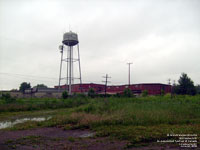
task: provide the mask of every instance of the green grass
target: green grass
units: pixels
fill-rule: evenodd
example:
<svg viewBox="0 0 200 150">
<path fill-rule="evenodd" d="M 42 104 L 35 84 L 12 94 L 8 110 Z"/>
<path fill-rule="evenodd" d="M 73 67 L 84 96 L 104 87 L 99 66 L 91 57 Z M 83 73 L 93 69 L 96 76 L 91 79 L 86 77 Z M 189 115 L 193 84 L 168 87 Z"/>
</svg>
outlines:
<svg viewBox="0 0 200 150">
<path fill-rule="evenodd" d="M 200 133 L 200 128 L 199 124 L 193 125 L 172 125 L 160 124 L 162 125 L 146 126 L 138 126 L 130 125 L 126 126 L 122 125 L 110 125 L 100 126 L 94 129 L 97 133 L 97 136 L 109 136 L 117 138 L 123 140 L 129 140 L 132 145 L 140 143 L 144 143 L 155 142 L 158 140 L 165 139 L 170 139 L 168 138 L 167 138 L 167 134 L 190 134 L 194 133 L 199 135 Z"/>
<path fill-rule="evenodd" d="M 15 140 L 9 140 L 4 143 L 7 144 L 10 149 L 15 149 L 20 145 L 24 145 L 31 146 L 35 149 L 38 149 L 37 146 L 43 144 L 44 142 L 45 144 L 48 139 L 53 140 L 53 139 L 41 137 L 42 136 L 24 136 L 26 137 L 19 138 Z"/>
<path fill-rule="evenodd" d="M 9 107 L 0 113 L 0 118 L 1 116 L 5 119 L 11 116 L 19 116 L 23 114 L 39 116 L 46 113 L 52 116 L 52 119 L 42 122 L 35 122 L 31 121 L 14 126 L 11 130 L 20 130 L 39 127 L 46 127 L 61 126 L 65 129 L 83 129 L 87 128 L 97 132 L 97 136 L 107 136 L 130 141 L 130 145 L 133 146 L 141 143 L 156 142 L 157 139 L 162 139 L 167 138 L 166 135 L 170 133 L 181 134 L 181 133 L 200 134 L 200 95 L 192 96 L 177 96 L 172 98 L 168 95 L 164 96 L 153 96 L 134 98 L 98 98 L 90 99 L 88 98 L 80 99 L 52 100 L 44 99 L 16 100 L 17 108 L 20 100 L 22 107 L 30 105 L 35 105 L 35 109 L 27 112 L 27 109 L 17 109 L 13 106 L 14 110 L 20 112 L 9 112 Z M 1 104 L 0 108 L 4 107 L 8 104 Z M 48 104 L 47 107 L 43 105 Z M 44 107 L 38 107 L 42 105 Z M 53 107 L 50 105 L 56 105 Z"/>
<path fill-rule="evenodd" d="M 11 103 L 6 103 L 6 101 L 1 99 L 0 100 L 0 113 L 3 112 L 11 112 L 28 111 L 38 110 L 51 109 L 66 108 L 70 108 L 75 107 L 88 103 L 88 99 L 86 98 L 76 98 L 76 100 L 72 99 L 74 98 L 64 99 L 59 99 L 41 98 L 30 98 L 28 99 L 17 99 L 15 102 Z"/>
<path fill-rule="evenodd" d="M 73 142 L 75 142 L 75 138 L 73 137 L 68 137 L 68 141 Z"/>
</svg>

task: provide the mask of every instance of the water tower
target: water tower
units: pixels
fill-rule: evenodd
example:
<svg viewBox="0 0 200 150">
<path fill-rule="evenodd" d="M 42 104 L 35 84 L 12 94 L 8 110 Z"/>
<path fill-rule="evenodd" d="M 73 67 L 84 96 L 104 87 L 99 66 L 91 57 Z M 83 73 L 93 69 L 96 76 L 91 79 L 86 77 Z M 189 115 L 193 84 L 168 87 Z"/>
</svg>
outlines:
<svg viewBox="0 0 200 150">
<path fill-rule="evenodd" d="M 60 70 L 59 79 L 59 90 L 60 88 L 61 80 L 66 80 L 66 81 L 67 90 L 70 96 L 72 93 L 72 85 L 74 84 L 74 80 L 76 79 L 80 80 L 80 84 L 82 84 L 81 76 L 81 72 L 80 59 L 79 46 L 78 35 L 75 33 L 71 31 L 69 32 L 64 33 L 63 38 L 62 44 L 63 42 L 63 44 L 59 46 L 59 47 L 61 54 Z M 62 78 L 62 70 L 63 62 L 65 62 L 67 67 L 67 72 L 66 77 Z M 78 62 L 78 67 L 79 73 L 78 77 L 74 77 L 74 63 L 77 62 Z M 75 49 L 77 52 L 77 58 L 72 57 L 74 56 Z M 64 54 L 65 52 L 65 56 Z"/>
</svg>

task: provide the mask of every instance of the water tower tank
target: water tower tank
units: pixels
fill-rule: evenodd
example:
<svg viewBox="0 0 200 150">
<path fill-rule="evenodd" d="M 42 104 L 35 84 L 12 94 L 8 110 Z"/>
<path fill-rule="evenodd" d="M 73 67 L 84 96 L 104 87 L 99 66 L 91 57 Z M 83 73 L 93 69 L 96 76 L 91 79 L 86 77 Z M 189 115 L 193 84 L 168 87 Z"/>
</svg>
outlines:
<svg viewBox="0 0 200 150">
<path fill-rule="evenodd" d="M 78 39 L 78 35 L 75 33 L 71 31 L 70 32 L 66 32 L 63 36 L 63 40 L 62 43 L 68 46 L 73 46 L 79 43 Z"/>
</svg>

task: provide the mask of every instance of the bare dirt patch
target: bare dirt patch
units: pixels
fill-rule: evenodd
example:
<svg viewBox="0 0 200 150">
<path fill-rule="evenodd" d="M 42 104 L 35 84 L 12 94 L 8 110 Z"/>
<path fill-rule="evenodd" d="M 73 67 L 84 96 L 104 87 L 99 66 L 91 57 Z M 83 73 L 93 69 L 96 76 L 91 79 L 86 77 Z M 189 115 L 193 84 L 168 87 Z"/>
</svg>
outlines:
<svg viewBox="0 0 200 150">
<path fill-rule="evenodd" d="M 0 133 L 0 150 L 16 149 L 17 150 L 39 150 L 43 149 L 48 150 L 53 150 L 57 149 L 62 150 L 122 150 L 126 149 L 130 142 L 126 141 L 122 141 L 114 139 L 112 139 L 108 137 L 97 137 L 95 136 L 91 137 L 87 137 L 87 135 L 91 136 L 91 135 L 95 134 L 89 130 L 64 130 L 61 128 L 52 127 L 50 128 L 40 128 L 28 130 L 9 131 L 5 131 L 1 130 Z M 156 143 L 149 143 L 144 146 L 145 145 L 137 145 L 137 147 L 131 147 L 127 149 L 134 150 L 154 150 L 152 149 L 159 150 L 175 150 L 179 149 L 179 147 L 172 145 L 159 145 Z"/>
<path fill-rule="evenodd" d="M 96 150 L 108 149 L 112 150 L 117 149 L 123 149 L 123 148 L 127 143 L 127 142 L 115 140 L 111 140 L 108 138 L 86 137 L 88 136 L 92 136 L 93 134 L 94 133 L 88 130 L 64 130 L 61 128 L 39 128 L 37 129 L 28 130 L 10 131 L 0 131 L 0 149 L 4 150 L 9 149 L 25 150 L 46 149 L 61 149 L 72 150 L 70 149 L 79 150 L 86 149 L 91 150 L 95 149 Z"/>
</svg>

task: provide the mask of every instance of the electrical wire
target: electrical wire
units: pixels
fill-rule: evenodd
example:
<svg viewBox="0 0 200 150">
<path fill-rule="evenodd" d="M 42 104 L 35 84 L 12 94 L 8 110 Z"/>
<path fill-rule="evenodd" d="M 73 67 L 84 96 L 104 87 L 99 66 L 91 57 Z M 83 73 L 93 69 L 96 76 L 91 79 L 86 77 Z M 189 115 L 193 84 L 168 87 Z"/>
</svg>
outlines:
<svg viewBox="0 0 200 150">
<path fill-rule="evenodd" d="M 22 76 L 26 77 L 30 77 L 43 78 L 52 79 L 56 79 L 58 78 L 50 77 L 39 76 L 31 75 L 26 75 L 20 74 L 16 73 L 18 74 L 14 73 L 10 73 L 0 72 L 0 74 L 11 75 Z"/>
</svg>

